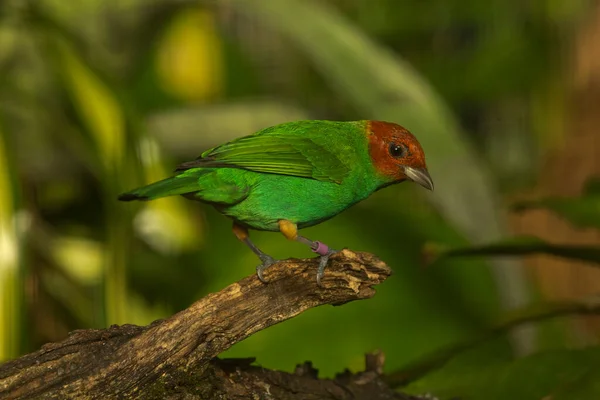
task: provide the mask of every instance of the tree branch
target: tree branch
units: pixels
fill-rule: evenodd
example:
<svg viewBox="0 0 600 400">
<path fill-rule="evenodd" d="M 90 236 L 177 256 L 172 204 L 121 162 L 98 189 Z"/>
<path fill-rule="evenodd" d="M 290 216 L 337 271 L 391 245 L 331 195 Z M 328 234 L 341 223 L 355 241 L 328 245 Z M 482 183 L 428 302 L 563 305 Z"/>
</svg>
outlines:
<svg viewBox="0 0 600 400">
<path fill-rule="evenodd" d="M 74 331 L 63 342 L 44 345 L 39 351 L 8 362 L 0 367 L 0 397 L 13 399 L 34 397 L 39 398 L 181 398 L 173 388 L 180 388 L 193 377 L 193 383 L 186 393 L 200 395 L 200 389 L 205 392 L 227 390 L 227 385 L 235 387 L 234 381 L 244 374 L 250 374 L 257 379 L 257 371 L 266 372 L 259 368 L 235 365 L 240 372 L 234 379 L 223 362 L 212 360 L 220 353 L 256 332 L 297 315 L 310 308 L 326 304 L 339 305 L 355 300 L 370 298 L 376 293 L 372 286 L 381 283 L 391 274 L 391 270 L 381 261 L 371 254 L 343 250 L 332 257 L 324 278 L 322 289 L 315 284 L 317 259 L 285 260 L 265 271 L 270 284 L 263 284 L 253 275 L 205 297 L 186 309 L 165 320 L 156 321 L 145 328 L 133 325 L 113 326 L 107 329 Z M 279 382 L 280 389 L 295 383 L 282 373 L 266 371 L 279 376 L 269 378 L 269 382 Z M 308 398 L 296 390 L 296 397 L 281 398 Z M 348 398 L 348 392 L 341 391 L 347 394 L 336 397 L 330 394 L 330 398 Z M 263 380 L 262 390 L 268 392 Z M 219 381 L 225 388 L 218 389 Z"/>
</svg>

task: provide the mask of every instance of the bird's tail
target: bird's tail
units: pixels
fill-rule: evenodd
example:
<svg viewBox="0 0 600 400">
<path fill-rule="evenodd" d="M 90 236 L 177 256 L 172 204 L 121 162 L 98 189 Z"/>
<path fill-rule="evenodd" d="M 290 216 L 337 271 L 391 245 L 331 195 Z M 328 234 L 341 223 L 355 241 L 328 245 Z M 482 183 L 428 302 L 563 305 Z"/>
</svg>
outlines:
<svg viewBox="0 0 600 400">
<path fill-rule="evenodd" d="M 143 201 L 152 200 L 164 197 L 195 192 L 200 189 L 198 181 L 199 177 L 197 173 L 193 174 L 187 173 L 177 175 L 133 190 L 122 194 L 118 198 L 119 200 L 124 201 L 142 200 Z"/>
</svg>

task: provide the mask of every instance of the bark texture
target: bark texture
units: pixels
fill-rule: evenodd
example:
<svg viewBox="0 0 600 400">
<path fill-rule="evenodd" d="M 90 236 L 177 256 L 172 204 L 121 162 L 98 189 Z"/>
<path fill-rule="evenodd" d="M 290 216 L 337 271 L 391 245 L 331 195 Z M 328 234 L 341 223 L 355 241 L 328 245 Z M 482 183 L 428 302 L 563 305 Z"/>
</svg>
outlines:
<svg viewBox="0 0 600 400">
<path fill-rule="evenodd" d="M 316 259 L 292 259 L 281 262 L 265 271 L 270 284 L 263 284 L 253 275 L 207 296 L 175 315 L 143 327 L 131 325 L 113 326 L 107 329 L 74 331 L 63 342 L 46 344 L 38 351 L 0 365 L 0 399 L 49 398 L 105 399 L 109 398 L 238 399 L 379 399 L 410 398 L 393 392 L 379 379 L 383 357 L 368 356 L 366 371 L 358 374 L 345 373 L 332 380 L 319 380 L 310 365 L 299 366 L 294 374 L 266 370 L 252 365 L 248 360 L 220 360 L 215 358 L 234 344 L 263 329 L 297 315 L 310 308 L 326 304 L 340 305 L 350 301 L 371 298 L 375 293 L 373 286 L 382 282 L 391 274 L 391 270 L 374 255 L 345 250 L 331 257 L 321 288 L 316 285 Z"/>
</svg>

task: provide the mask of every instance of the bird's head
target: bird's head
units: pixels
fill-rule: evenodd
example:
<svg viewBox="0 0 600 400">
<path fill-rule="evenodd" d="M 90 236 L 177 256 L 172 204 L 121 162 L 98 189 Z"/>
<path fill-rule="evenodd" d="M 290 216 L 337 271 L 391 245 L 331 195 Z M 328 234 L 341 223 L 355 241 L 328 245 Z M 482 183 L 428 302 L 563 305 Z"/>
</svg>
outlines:
<svg viewBox="0 0 600 400">
<path fill-rule="evenodd" d="M 367 132 L 369 143 L 369 152 L 372 160 L 377 171 L 384 176 L 385 180 L 389 183 L 400 182 L 407 179 L 413 181 L 430 190 L 434 188 L 433 182 L 428 172 L 426 165 L 424 152 L 420 144 L 413 134 L 406 129 L 399 125 L 392 123 L 380 121 L 367 121 Z"/>
</svg>

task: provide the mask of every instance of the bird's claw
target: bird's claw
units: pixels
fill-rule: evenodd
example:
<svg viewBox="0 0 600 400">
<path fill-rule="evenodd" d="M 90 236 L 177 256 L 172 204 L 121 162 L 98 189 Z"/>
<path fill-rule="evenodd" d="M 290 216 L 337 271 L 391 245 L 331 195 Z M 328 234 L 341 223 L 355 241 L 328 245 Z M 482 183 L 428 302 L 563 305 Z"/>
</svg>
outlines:
<svg viewBox="0 0 600 400">
<path fill-rule="evenodd" d="M 321 284 L 321 280 L 324 275 L 324 272 L 329 260 L 330 256 L 338 252 L 337 250 L 331 249 L 326 245 L 319 242 L 315 242 L 315 245 L 312 250 L 320 256 L 319 261 L 319 265 L 317 271 L 317 276 L 316 278 L 318 286 L 322 286 Z M 256 272 L 258 277 L 260 281 L 264 283 L 269 283 L 264 277 L 263 272 L 269 267 L 279 261 L 277 260 L 267 254 L 263 254 L 258 255 L 262 263 L 256 267 Z"/>
<path fill-rule="evenodd" d="M 329 260 L 330 256 L 338 252 L 338 251 L 329 248 L 325 254 L 321 254 L 320 257 L 319 264 L 317 272 L 317 285 L 322 287 L 321 283 L 321 279 L 324 275 L 324 272 Z"/>
<path fill-rule="evenodd" d="M 263 271 L 272 265 L 276 263 L 277 263 L 278 260 L 276 260 L 272 257 L 266 254 L 263 254 L 259 256 L 262 262 L 261 264 L 256 267 L 256 272 L 258 277 L 260 281 L 264 283 L 268 283 L 268 281 L 264 278 Z"/>
</svg>

